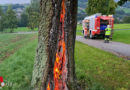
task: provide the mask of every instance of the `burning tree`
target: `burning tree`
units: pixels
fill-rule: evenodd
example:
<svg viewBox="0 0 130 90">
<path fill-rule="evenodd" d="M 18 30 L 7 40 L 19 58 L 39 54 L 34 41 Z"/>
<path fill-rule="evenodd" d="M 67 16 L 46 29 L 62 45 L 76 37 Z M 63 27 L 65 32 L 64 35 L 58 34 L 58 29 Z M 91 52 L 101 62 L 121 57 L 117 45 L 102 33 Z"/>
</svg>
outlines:
<svg viewBox="0 0 130 90">
<path fill-rule="evenodd" d="M 75 70 L 74 53 L 74 49 L 76 33 L 76 28 L 77 20 L 76 22 L 77 16 L 77 0 L 41 0 L 41 20 L 39 28 L 38 43 L 37 53 L 35 62 L 33 74 L 32 79 L 32 86 L 34 90 L 76 90 L 75 77 Z"/>
</svg>

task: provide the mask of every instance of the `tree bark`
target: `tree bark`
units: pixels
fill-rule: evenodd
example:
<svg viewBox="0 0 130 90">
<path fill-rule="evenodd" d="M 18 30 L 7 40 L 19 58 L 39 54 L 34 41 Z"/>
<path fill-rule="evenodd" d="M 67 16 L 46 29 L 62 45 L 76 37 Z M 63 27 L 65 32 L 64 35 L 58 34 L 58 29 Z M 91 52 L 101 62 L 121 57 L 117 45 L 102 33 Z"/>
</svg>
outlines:
<svg viewBox="0 0 130 90">
<path fill-rule="evenodd" d="M 34 90 L 76 90 L 75 75 L 75 66 L 74 55 L 75 41 L 76 35 L 77 15 L 77 0 L 41 0 L 41 20 L 39 28 L 38 43 L 34 68 L 32 78 L 32 82 L 31 84 Z M 58 58 L 58 54 L 59 55 L 61 59 L 60 66 L 60 72 L 58 80 L 56 80 L 55 75 L 55 67 L 57 66 L 56 62 Z M 65 45 L 65 49 L 63 48 Z M 56 89 L 56 87 L 58 88 L 60 89 Z M 63 12 L 64 10 L 65 12 L 65 13 Z"/>
</svg>

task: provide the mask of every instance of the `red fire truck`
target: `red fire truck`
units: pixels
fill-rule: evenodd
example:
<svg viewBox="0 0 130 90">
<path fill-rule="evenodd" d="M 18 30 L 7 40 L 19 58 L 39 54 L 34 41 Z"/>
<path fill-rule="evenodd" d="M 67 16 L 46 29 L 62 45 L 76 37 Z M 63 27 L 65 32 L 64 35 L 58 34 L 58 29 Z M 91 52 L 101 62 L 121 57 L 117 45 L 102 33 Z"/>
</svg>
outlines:
<svg viewBox="0 0 130 90">
<path fill-rule="evenodd" d="M 83 21 L 82 20 L 83 29 L 83 33 L 85 38 L 90 37 L 92 39 L 98 36 L 103 36 L 103 38 L 105 34 L 105 30 L 108 24 L 111 26 L 112 30 L 113 33 L 114 21 L 113 15 L 107 15 L 109 16 L 103 15 L 102 15 L 99 13 L 98 13 L 90 16 L 85 17 Z"/>
</svg>

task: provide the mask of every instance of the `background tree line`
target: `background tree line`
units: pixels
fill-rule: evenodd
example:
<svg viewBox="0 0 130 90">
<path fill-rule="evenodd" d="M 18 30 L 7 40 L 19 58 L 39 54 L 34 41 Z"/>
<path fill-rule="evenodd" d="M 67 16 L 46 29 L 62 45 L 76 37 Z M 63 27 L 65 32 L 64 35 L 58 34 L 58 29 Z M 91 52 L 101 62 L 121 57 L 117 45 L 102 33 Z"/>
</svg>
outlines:
<svg viewBox="0 0 130 90">
<path fill-rule="evenodd" d="M 3 32 L 5 30 L 10 29 L 10 32 L 13 32 L 14 30 L 14 28 L 21 27 L 27 27 L 32 30 L 35 30 L 33 29 L 38 28 L 39 22 L 39 11 L 40 13 L 39 9 L 40 11 L 39 7 L 40 8 L 39 4 L 40 0 L 32 0 L 30 5 L 25 7 L 22 5 L 17 4 L 15 5 L 3 6 L 5 7 L 0 6 L 0 32 Z M 19 17 L 15 11 L 15 9 L 16 9 L 19 8 L 24 9 L 24 10 L 20 16 Z"/>
<path fill-rule="evenodd" d="M 18 27 L 17 26 L 18 20 L 17 22 L 16 14 L 12 9 L 11 5 L 10 7 L 9 5 L 8 8 L 6 12 L 7 13 L 3 13 L 3 11 L 1 7 L 0 8 L 0 31 L 3 32 L 5 28 L 6 29 L 9 28 L 11 33 L 12 31 L 13 33 L 14 28 Z"/>
</svg>

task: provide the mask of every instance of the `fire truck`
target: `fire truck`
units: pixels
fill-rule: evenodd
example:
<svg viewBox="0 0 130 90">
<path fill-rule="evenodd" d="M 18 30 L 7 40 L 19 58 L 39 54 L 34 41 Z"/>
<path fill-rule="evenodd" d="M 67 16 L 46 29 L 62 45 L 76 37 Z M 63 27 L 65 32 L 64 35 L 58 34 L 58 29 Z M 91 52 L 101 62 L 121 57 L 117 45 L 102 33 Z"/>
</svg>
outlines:
<svg viewBox="0 0 130 90">
<path fill-rule="evenodd" d="M 105 34 L 105 29 L 106 29 L 108 24 L 109 24 L 112 30 L 112 34 L 113 32 L 114 23 L 114 19 L 113 15 L 110 15 L 106 16 L 108 15 L 103 15 L 99 13 L 89 16 L 85 17 L 83 21 L 82 20 L 83 32 L 84 38 L 90 37 L 92 39 L 98 36 L 103 36 L 104 38 Z M 111 36 L 112 38 L 112 35 Z"/>
</svg>

